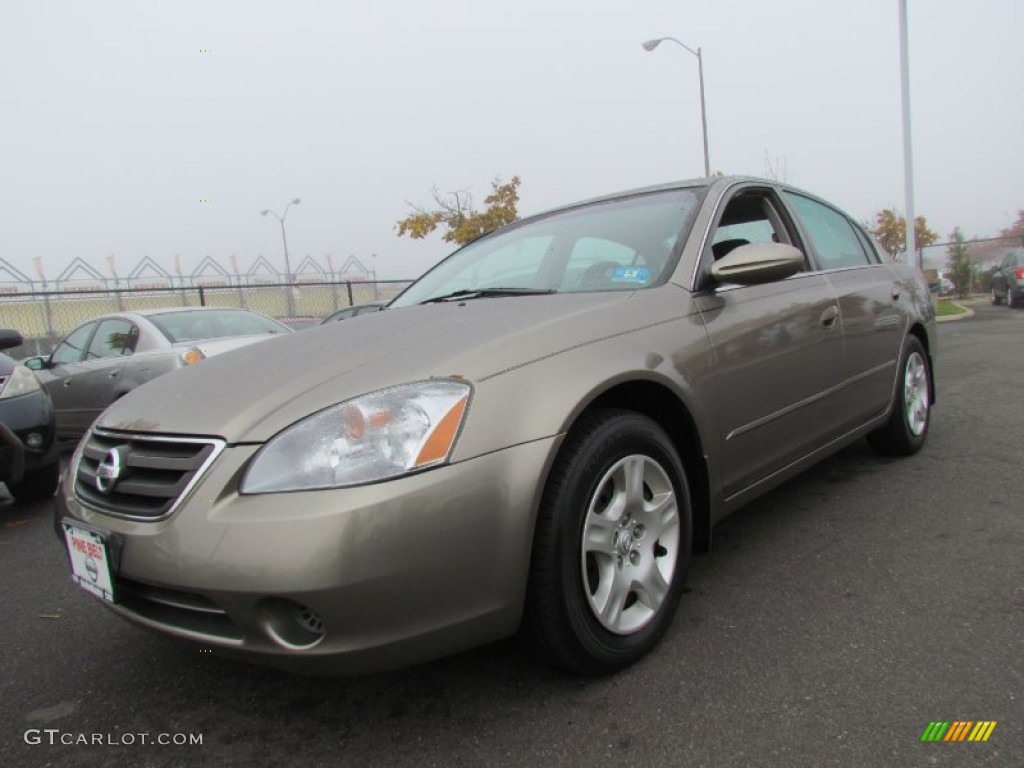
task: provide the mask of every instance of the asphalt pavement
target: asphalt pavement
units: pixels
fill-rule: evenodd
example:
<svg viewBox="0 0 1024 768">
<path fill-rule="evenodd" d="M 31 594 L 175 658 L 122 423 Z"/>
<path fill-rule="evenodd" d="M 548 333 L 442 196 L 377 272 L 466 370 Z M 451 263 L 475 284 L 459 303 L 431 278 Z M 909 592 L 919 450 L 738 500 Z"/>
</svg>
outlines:
<svg viewBox="0 0 1024 768">
<path fill-rule="evenodd" d="M 356 679 L 312 679 L 242 664 L 136 628 L 115 617 L 70 581 L 64 554 L 51 528 L 51 502 L 0 509 L 0 766 L 196 765 L 467 766 L 1024 766 L 1024 480 L 1024 311 L 977 304 L 972 318 L 939 327 L 938 400 L 926 449 L 912 459 L 878 459 L 860 442 L 742 510 L 716 529 L 716 549 L 695 559 L 676 620 L 660 647 L 640 664 L 611 678 L 590 681 L 565 677 L 523 656 L 512 641 L 407 670 Z M 932 721 L 996 721 L 986 743 L 920 741 Z"/>
</svg>

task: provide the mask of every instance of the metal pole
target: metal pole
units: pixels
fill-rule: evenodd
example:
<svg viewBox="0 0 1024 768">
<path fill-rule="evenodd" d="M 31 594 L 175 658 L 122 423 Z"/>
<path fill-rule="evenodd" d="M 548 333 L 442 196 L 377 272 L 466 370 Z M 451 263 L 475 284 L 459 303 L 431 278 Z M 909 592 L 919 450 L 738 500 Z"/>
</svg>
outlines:
<svg viewBox="0 0 1024 768">
<path fill-rule="evenodd" d="M 270 214 L 277 218 L 281 226 L 286 271 L 285 275 L 287 310 L 289 316 L 295 316 L 295 298 L 293 294 L 292 275 L 286 237 L 285 223 L 290 207 L 301 202 L 301 198 L 295 198 L 286 205 L 284 209 L 283 215 L 278 215 L 276 212 L 269 209 L 265 209 L 260 212 L 264 217 Z"/>
<path fill-rule="evenodd" d="M 704 160 L 705 177 L 710 177 L 710 171 L 707 124 L 706 118 L 705 97 L 704 78 L 703 71 L 702 50 L 699 46 L 697 49 L 697 55 L 699 71 L 701 112 L 703 136 Z"/>
<path fill-rule="evenodd" d="M 284 249 L 284 253 L 286 272 L 285 276 L 287 285 L 287 310 L 290 317 L 294 317 L 296 312 L 292 285 L 292 277 L 286 237 L 284 220 L 287 216 L 287 207 L 283 218 L 280 219 Z"/>
<path fill-rule="evenodd" d="M 907 8 L 907 0 L 899 0 L 901 91 L 904 162 L 906 242 L 908 261 L 919 269 L 923 266 L 918 257 L 916 246 L 916 220 L 914 207 L 910 99 L 909 66 Z"/>
<path fill-rule="evenodd" d="M 703 139 L 704 161 L 704 171 L 705 177 L 710 177 L 710 168 L 706 114 L 702 51 L 701 47 L 694 50 L 678 39 L 673 37 L 664 37 L 646 41 L 640 45 L 646 51 L 651 52 L 663 41 L 668 40 L 678 45 L 693 55 L 698 59 L 698 63 L 701 109 L 701 116 Z"/>
<path fill-rule="evenodd" d="M 284 249 L 284 253 L 286 272 L 286 281 L 291 282 L 291 276 L 290 259 L 288 251 L 284 219 L 281 219 L 280 222 Z"/>
</svg>

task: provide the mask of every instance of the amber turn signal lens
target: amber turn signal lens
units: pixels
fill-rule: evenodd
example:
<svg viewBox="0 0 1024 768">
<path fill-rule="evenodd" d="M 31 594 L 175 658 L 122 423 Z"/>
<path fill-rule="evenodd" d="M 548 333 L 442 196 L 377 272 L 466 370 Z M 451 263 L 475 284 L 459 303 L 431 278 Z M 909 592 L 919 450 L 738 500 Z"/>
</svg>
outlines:
<svg viewBox="0 0 1024 768">
<path fill-rule="evenodd" d="M 205 358 L 205 355 L 197 348 L 191 348 L 182 354 L 182 359 L 185 365 L 193 365 L 199 362 Z"/>
<path fill-rule="evenodd" d="M 420 467 L 443 460 L 447 457 L 458 431 L 469 397 L 462 397 L 441 420 L 425 442 L 415 462 L 415 466 Z"/>
</svg>

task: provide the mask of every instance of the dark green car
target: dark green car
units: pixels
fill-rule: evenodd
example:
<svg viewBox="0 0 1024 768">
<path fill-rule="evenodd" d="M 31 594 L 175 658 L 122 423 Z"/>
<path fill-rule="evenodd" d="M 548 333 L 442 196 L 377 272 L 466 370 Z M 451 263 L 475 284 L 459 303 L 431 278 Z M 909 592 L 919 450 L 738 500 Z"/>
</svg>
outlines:
<svg viewBox="0 0 1024 768">
<path fill-rule="evenodd" d="M 1014 251 L 1006 255 L 992 277 L 992 298 L 995 305 L 1004 304 L 1009 308 L 1015 307 L 1021 300 L 1024 295 L 1024 252 Z"/>
</svg>

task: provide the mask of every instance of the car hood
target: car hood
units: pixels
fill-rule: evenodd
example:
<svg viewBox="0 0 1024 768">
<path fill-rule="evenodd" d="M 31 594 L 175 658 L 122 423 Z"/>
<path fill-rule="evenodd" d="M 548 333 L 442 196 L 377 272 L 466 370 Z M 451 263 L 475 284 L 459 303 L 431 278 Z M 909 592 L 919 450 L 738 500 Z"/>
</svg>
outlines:
<svg viewBox="0 0 1024 768">
<path fill-rule="evenodd" d="M 437 377 L 457 376 L 475 382 L 545 357 L 652 323 L 651 303 L 675 308 L 673 314 L 680 314 L 680 289 L 670 285 L 644 291 L 642 302 L 634 292 L 570 294 L 479 299 L 401 308 L 361 316 L 235 350 L 159 378 L 114 403 L 97 422 L 103 428 L 165 433 L 219 436 L 233 443 L 262 442 L 301 418 L 342 401 L 389 386 Z M 675 293 L 674 301 L 648 301 L 667 290 Z"/>
</svg>

